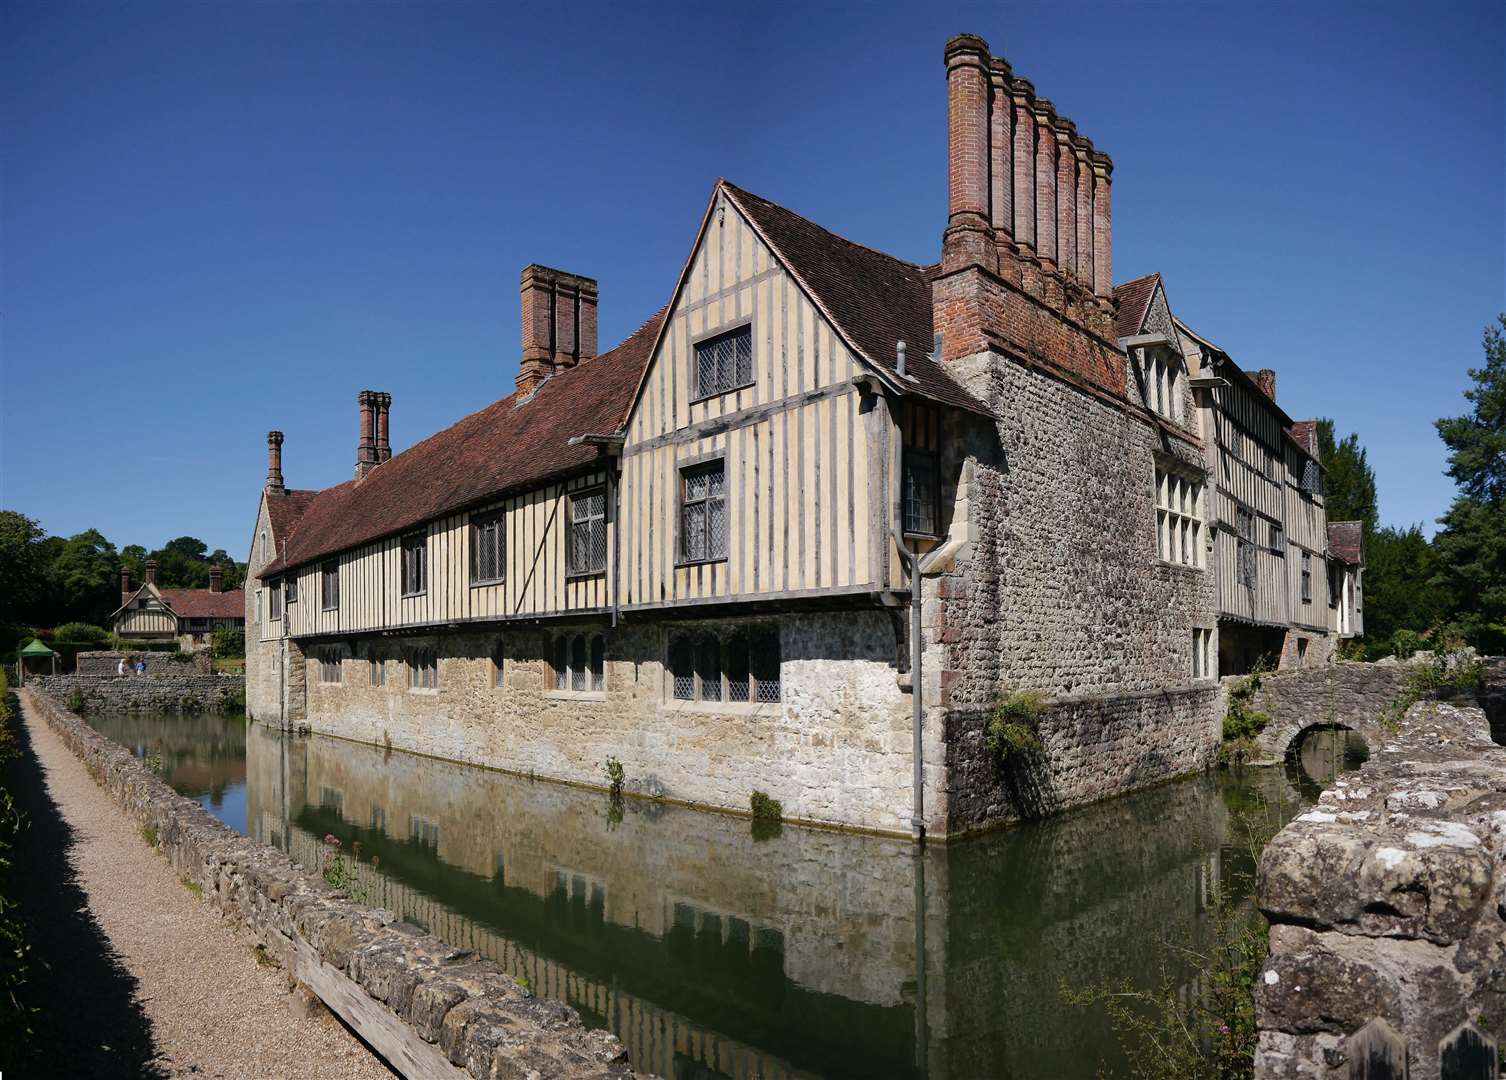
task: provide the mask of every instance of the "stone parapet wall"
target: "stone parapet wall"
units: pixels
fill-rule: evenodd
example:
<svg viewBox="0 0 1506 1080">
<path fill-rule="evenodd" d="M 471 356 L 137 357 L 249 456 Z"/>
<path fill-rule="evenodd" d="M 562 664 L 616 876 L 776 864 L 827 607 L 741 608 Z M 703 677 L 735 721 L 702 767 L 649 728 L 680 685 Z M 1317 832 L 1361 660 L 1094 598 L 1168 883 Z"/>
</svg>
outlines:
<svg viewBox="0 0 1506 1080">
<path fill-rule="evenodd" d="M 1491 1034 L 1506 1033 L 1506 750 L 1492 741 L 1485 712 L 1465 697 L 1457 702 L 1421 701 L 1411 707 L 1358 771 L 1341 775 L 1312 809 L 1298 817 L 1270 841 L 1259 863 L 1258 904 L 1271 924 L 1269 959 L 1255 989 L 1259 1039 L 1254 1071 L 1258 1080 L 1351 1077 L 1372 1046 L 1406 1056 L 1412 1080 L 1439 1080 L 1441 1044 L 1457 1039 L 1460 1026 L 1472 1022 L 1483 1047 Z M 1461 1075 L 1495 1075 L 1493 1055 L 1487 1068 Z"/>
<path fill-rule="evenodd" d="M 237 710 L 243 707 L 245 680 L 240 676 L 204 674 L 162 675 L 152 677 L 112 676 L 106 677 L 81 675 L 29 676 L 26 686 L 61 703 L 69 702 L 76 691 L 81 696 L 85 712 L 167 711 L 192 712 Z"/>
<path fill-rule="evenodd" d="M 1002 822 L 1059 812 L 1208 766 L 1218 746 L 1221 687 L 1207 683 L 1188 688 L 1103 698 L 1066 699 L 1053 703 L 1041 722 L 1040 733 L 1044 754 L 1018 764 L 1000 765 L 986 747 L 987 713 L 955 713 L 947 719 L 947 762 L 949 833 L 962 833 Z"/>
<path fill-rule="evenodd" d="M 235 833 L 193 801 L 178 795 L 132 756 L 53 700 L 28 688 L 21 695 L 27 709 L 47 721 L 115 801 L 142 825 L 154 830 L 158 845 L 177 870 L 202 888 L 205 901 L 240 925 L 404 1075 L 411 1077 L 633 1077 L 620 1042 L 608 1032 L 587 1030 L 569 1006 L 536 998 L 492 963 L 476 961 L 472 952 L 455 948 L 386 912 L 354 903 L 278 851 Z"/>
<path fill-rule="evenodd" d="M 144 662 L 146 675 L 155 677 L 194 674 L 211 674 L 212 662 L 208 652 L 180 653 L 160 651 L 105 650 L 101 651 L 80 652 L 77 656 L 74 674 L 81 676 L 117 677 L 119 662 L 124 659 L 129 669 L 138 659 Z"/>
</svg>

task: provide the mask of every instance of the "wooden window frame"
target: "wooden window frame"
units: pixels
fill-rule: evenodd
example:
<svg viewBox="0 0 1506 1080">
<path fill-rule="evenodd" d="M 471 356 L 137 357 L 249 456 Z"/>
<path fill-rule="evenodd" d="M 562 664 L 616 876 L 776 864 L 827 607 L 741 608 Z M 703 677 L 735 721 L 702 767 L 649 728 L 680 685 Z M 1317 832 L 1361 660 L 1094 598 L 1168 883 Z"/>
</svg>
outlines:
<svg viewBox="0 0 1506 1080">
<path fill-rule="evenodd" d="M 566 552 L 566 580 L 600 576 L 606 573 L 610 549 L 610 544 L 607 533 L 610 516 L 606 485 L 602 484 L 567 493 Z M 578 567 L 575 562 L 575 530 L 598 520 L 601 524 L 602 539 L 600 564 L 587 567 Z M 602 507 L 600 518 L 588 517 L 577 521 L 575 514 L 576 503 L 594 495 L 601 495 Z"/>
<path fill-rule="evenodd" d="M 1303 551 L 1301 555 L 1300 578 L 1300 598 L 1302 603 L 1310 605 L 1313 601 L 1312 594 L 1312 556 L 1310 552 Z"/>
<path fill-rule="evenodd" d="M 494 585 L 506 581 L 506 509 L 497 509 L 472 515 L 470 520 L 471 538 L 471 552 L 470 583 L 472 587 Z M 484 538 L 486 530 L 495 527 L 493 544 L 495 557 L 495 575 L 487 576 L 482 571 L 482 554 L 485 542 Z"/>
<path fill-rule="evenodd" d="M 298 598 L 298 580 L 296 572 L 292 572 L 283 579 L 285 592 L 284 601 L 285 606 L 297 602 Z"/>
<path fill-rule="evenodd" d="M 426 595 L 428 582 L 427 563 L 428 536 L 426 531 L 409 532 L 402 536 L 399 543 L 400 555 L 400 588 L 402 597 L 406 598 Z M 413 587 L 412 575 L 419 577 L 417 587 Z M 410 568 L 410 554 L 414 556 L 413 564 Z"/>
<path fill-rule="evenodd" d="M 282 621 L 284 614 L 284 605 L 283 582 L 282 578 L 275 578 L 269 587 L 269 621 Z"/>
<path fill-rule="evenodd" d="M 757 381 L 757 367 L 754 352 L 753 328 L 751 319 L 734 325 L 722 327 L 691 340 L 690 381 L 694 389 L 688 404 L 695 404 L 753 387 Z M 734 380 L 731 384 L 707 390 L 701 383 L 701 354 L 703 349 L 711 348 L 724 340 L 740 336 L 746 336 L 748 343 L 749 378 L 745 381 Z"/>
<path fill-rule="evenodd" d="M 728 510 L 726 463 L 725 455 L 690 461 L 679 468 L 678 511 L 676 518 L 676 567 L 684 567 L 726 562 L 730 545 L 730 523 L 727 518 Z M 687 507 L 705 506 L 706 551 L 697 558 L 687 550 L 688 537 L 686 527 Z M 699 499 L 691 500 L 688 496 L 688 482 L 694 476 L 711 474 L 720 471 L 722 479 L 721 492 L 714 500 L 709 492 Z M 722 546 L 720 552 L 713 552 L 710 543 L 711 504 L 715 501 L 720 501 L 723 525 Z"/>
<path fill-rule="evenodd" d="M 340 565 L 338 559 L 330 559 L 323 562 L 320 567 L 321 579 L 321 611 L 338 611 L 340 604 Z"/>
<path fill-rule="evenodd" d="M 1255 523 L 1258 519 L 1254 511 L 1242 506 L 1236 506 L 1235 511 L 1236 563 L 1235 569 L 1237 582 L 1242 586 L 1251 589 L 1257 587 L 1259 578 L 1258 563 L 1258 546 Z M 1245 522 L 1249 522 L 1249 529 L 1243 527 Z"/>
<path fill-rule="evenodd" d="M 901 523 L 903 536 L 925 539 L 941 539 L 941 471 L 940 454 L 936 449 L 906 445 L 901 449 Z M 919 473 L 915 466 L 919 459 L 929 459 L 930 499 L 931 529 L 918 528 L 920 522 L 911 515 L 913 480 Z"/>
</svg>

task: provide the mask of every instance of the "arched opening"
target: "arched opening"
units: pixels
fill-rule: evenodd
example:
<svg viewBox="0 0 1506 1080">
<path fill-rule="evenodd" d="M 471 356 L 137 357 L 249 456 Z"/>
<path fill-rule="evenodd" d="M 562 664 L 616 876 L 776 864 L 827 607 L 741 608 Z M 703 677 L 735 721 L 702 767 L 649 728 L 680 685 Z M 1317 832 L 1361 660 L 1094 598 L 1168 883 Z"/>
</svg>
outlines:
<svg viewBox="0 0 1506 1080">
<path fill-rule="evenodd" d="M 1289 770 L 1297 774 L 1294 778 L 1303 785 L 1315 785 L 1320 789 L 1328 787 L 1339 774 L 1358 768 L 1369 757 L 1369 749 L 1364 739 L 1357 731 L 1339 724 L 1325 723 L 1310 726 L 1299 732 L 1289 744 L 1286 755 Z"/>
</svg>

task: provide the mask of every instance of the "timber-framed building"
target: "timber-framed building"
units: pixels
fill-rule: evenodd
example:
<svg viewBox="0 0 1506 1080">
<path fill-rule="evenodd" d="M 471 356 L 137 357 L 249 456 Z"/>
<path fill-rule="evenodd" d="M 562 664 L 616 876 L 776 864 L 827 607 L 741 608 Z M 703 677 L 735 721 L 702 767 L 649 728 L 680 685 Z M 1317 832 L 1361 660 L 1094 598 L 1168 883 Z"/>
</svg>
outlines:
<svg viewBox="0 0 1506 1080">
<path fill-rule="evenodd" d="M 1017 816 L 1091 800 L 1200 766 L 1218 744 L 1220 624 L 1206 394 L 1190 376 L 1165 304 L 1131 305 L 1111 285 L 1111 160 L 979 39 L 963 34 L 946 44 L 949 210 L 938 262 L 922 267 L 860 245 L 724 180 L 715 182 L 686 262 L 663 307 L 615 349 L 597 353 L 597 281 L 534 264 L 521 274 L 522 354 L 516 391 L 397 454 L 389 446 L 390 396 L 361 391 L 354 479 L 317 492 L 284 485 L 281 433 L 273 432 L 248 569 L 248 705 L 254 717 L 548 778 L 602 784 L 608 757 L 622 761 L 630 791 L 741 811 L 755 789 L 779 799 L 790 818 L 888 832 L 954 835 Z M 983 730 L 1000 696 L 1028 688 L 1050 699 L 1042 756 L 1027 770 L 998 764 Z"/>
</svg>

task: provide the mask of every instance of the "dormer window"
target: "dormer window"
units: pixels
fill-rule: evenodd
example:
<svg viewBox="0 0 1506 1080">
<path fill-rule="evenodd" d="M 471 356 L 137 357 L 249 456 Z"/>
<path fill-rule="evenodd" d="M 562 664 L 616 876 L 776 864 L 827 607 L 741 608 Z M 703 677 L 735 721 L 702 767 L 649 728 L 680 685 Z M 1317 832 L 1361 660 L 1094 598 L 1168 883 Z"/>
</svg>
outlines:
<svg viewBox="0 0 1506 1080">
<path fill-rule="evenodd" d="M 1141 351 L 1140 366 L 1146 406 L 1162 417 L 1179 423 L 1183 417 L 1183 396 L 1182 365 L 1174 355 L 1162 348 L 1146 348 Z"/>
<path fill-rule="evenodd" d="M 695 398 L 701 399 L 729 392 L 753 384 L 753 372 L 751 325 L 747 325 L 709 338 L 695 344 Z"/>
</svg>

